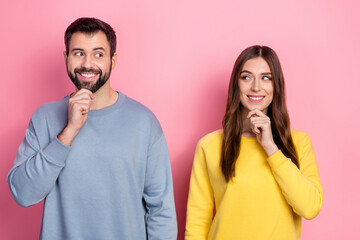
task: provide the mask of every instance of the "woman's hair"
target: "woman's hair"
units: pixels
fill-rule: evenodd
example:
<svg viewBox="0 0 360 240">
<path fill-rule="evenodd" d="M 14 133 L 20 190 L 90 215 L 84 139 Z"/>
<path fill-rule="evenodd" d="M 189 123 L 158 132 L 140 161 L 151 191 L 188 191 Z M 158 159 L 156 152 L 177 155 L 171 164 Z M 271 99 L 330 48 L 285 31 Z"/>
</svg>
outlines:
<svg viewBox="0 0 360 240">
<path fill-rule="evenodd" d="M 240 101 L 240 91 L 238 83 L 242 69 L 246 61 L 250 59 L 260 57 L 264 59 L 269 66 L 271 71 L 274 90 L 273 99 L 268 108 L 267 114 L 271 122 L 271 126 L 274 142 L 286 157 L 290 158 L 295 165 L 299 167 L 297 154 L 291 137 L 290 126 L 290 122 L 285 102 L 284 77 L 278 57 L 274 50 L 265 46 L 254 45 L 244 50 L 237 59 L 234 65 L 229 85 L 226 111 L 223 120 L 223 137 L 220 166 L 226 182 L 229 182 L 235 175 L 235 164 L 240 152 L 240 145 L 242 130 L 242 116 L 241 112 L 243 107 Z"/>
</svg>

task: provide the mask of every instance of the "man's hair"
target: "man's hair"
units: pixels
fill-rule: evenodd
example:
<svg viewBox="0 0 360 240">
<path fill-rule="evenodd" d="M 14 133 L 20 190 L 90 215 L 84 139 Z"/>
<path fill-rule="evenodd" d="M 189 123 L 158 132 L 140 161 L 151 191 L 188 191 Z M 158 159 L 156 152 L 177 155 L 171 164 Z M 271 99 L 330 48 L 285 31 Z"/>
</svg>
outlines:
<svg viewBox="0 0 360 240">
<path fill-rule="evenodd" d="M 100 31 L 102 31 L 106 36 L 110 46 L 110 57 L 114 57 L 113 56 L 116 50 L 116 36 L 115 32 L 112 27 L 108 24 L 98 19 L 94 18 L 90 18 L 84 17 L 85 18 L 80 18 L 71 23 L 69 27 L 66 29 L 64 39 L 65 40 L 66 52 L 67 56 L 69 53 L 69 45 L 71 38 L 74 33 L 79 32 L 87 34 L 94 34 Z"/>
</svg>

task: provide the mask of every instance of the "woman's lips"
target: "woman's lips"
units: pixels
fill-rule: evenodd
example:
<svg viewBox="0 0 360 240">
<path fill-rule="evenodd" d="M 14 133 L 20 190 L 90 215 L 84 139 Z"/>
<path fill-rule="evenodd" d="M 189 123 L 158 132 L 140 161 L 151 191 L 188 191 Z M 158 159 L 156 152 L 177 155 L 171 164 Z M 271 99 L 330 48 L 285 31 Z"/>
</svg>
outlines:
<svg viewBox="0 0 360 240">
<path fill-rule="evenodd" d="M 247 95 L 248 99 L 252 102 L 257 103 L 261 102 L 265 97 L 266 96 L 254 95 Z"/>
</svg>

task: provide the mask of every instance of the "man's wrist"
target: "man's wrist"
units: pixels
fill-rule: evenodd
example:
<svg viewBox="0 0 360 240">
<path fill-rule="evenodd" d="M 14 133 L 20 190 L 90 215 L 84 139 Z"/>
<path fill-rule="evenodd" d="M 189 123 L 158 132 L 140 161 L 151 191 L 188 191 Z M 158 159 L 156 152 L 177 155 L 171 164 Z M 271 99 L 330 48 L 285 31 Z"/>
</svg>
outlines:
<svg viewBox="0 0 360 240">
<path fill-rule="evenodd" d="M 72 129 L 68 126 L 66 126 L 61 133 L 59 133 L 57 137 L 59 141 L 66 145 L 70 147 L 72 143 L 79 131 L 77 130 Z"/>
</svg>

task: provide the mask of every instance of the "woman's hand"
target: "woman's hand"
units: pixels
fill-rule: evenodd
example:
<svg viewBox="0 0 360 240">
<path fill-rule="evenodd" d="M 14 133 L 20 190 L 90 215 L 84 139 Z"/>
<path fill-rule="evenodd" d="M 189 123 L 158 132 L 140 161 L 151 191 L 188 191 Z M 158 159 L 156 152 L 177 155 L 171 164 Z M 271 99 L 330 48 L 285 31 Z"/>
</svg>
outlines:
<svg viewBox="0 0 360 240">
<path fill-rule="evenodd" d="M 275 153 L 278 149 L 278 148 L 274 142 L 271 129 L 271 125 L 270 118 L 261 111 L 258 109 L 253 109 L 255 110 L 251 110 L 248 114 L 247 117 L 250 121 L 250 128 L 252 131 L 256 136 L 258 141 L 262 146 L 268 155 L 269 156 L 270 156 Z"/>
</svg>

